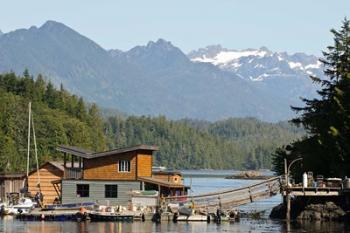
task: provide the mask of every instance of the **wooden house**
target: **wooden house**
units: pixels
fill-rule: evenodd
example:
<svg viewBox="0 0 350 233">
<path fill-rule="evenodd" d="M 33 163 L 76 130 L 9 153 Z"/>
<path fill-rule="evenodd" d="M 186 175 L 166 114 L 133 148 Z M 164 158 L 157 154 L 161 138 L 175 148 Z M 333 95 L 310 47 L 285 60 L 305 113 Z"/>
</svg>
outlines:
<svg viewBox="0 0 350 233">
<path fill-rule="evenodd" d="M 22 188 L 25 186 L 25 179 L 26 175 L 23 173 L 2 173 L 4 174 L 0 174 L 0 195 L 1 201 L 3 201 L 7 200 L 8 195 L 12 193 L 20 193 Z"/>
<path fill-rule="evenodd" d="M 92 202 L 107 203 L 115 205 L 127 205 L 131 198 L 131 191 L 136 190 L 157 190 L 162 196 L 167 195 L 181 195 L 187 193 L 187 188 L 182 183 L 181 173 L 172 171 L 170 172 L 152 173 L 152 168 L 153 160 L 152 155 L 154 151 L 159 150 L 156 146 L 141 145 L 101 152 L 94 152 L 74 147 L 61 145 L 56 149 L 63 153 L 63 162 L 48 162 L 39 167 L 39 176 L 36 170 L 29 173 L 28 180 L 28 188 L 30 193 L 34 195 L 40 190 L 44 196 L 44 204 L 52 204 L 56 198 L 62 203 Z"/>
<path fill-rule="evenodd" d="M 183 184 L 183 179 L 182 175 L 180 171 L 166 170 L 162 170 L 158 171 L 153 171 L 152 173 L 152 177 L 140 177 L 139 180 L 145 183 L 145 187 L 143 187 L 147 190 L 155 190 L 159 191 L 160 195 L 163 196 L 173 196 L 186 195 L 189 188 Z"/>
<path fill-rule="evenodd" d="M 70 146 L 60 146 L 56 149 L 64 154 L 63 168 L 64 170 L 62 179 L 55 183 L 61 187 L 60 198 L 62 203 L 77 202 L 97 202 L 124 205 L 128 204 L 131 198 L 130 194 L 132 190 L 143 190 L 148 189 L 156 190 L 163 194 L 183 194 L 188 189 L 183 184 L 178 174 L 169 181 L 160 177 L 155 177 L 152 173 L 152 168 L 153 160 L 152 156 L 153 152 L 158 150 L 157 146 L 141 145 L 101 152 L 94 152 Z M 181 182 L 176 182 L 177 178 Z"/>
<path fill-rule="evenodd" d="M 157 171 L 154 171 L 152 172 L 152 176 L 155 178 L 167 181 L 167 182 L 171 182 L 177 184 L 183 184 L 183 179 L 182 174 L 180 171 L 172 170 L 161 170 Z"/>
</svg>

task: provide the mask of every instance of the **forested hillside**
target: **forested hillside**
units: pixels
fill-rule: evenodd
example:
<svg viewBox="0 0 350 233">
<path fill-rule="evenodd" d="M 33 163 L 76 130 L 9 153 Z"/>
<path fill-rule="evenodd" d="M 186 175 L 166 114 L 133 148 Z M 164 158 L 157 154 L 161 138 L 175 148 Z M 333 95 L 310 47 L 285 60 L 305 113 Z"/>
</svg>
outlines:
<svg viewBox="0 0 350 233">
<path fill-rule="evenodd" d="M 277 124 L 261 122 L 253 118 L 237 119 L 230 119 L 213 123 L 202 121 L 191 120 L 171 121 L 162 116 L 158 117 L 136 117 L 132 116 L 127 118 L 121 117 L 109 117 L 106 124 L 106 131 L 112 147 L 121 147 L 128 145 L 143 143 L 155 144 L 160 146 L 160 151 L 156 153 L 155 160 L 156 164 L 174 168 L 227 168 L 246 169 L 271 168 L 271 154 L 277 147 L 288 143 L 300 137 L 304 134 L 303 130 L 291 126 L 287 123 L 281 123 Z"/>
<path fill-rule="evenodd" d="M 28 102 L 32 102 L 33 113 L 39 152 L 40 163 L 53 159 L 59 160 L 63 158 L 54 150 L 60 144 L 64 144 L 81 147 L 96 151 L 140 144 L 151 144 L 158 145 L 160 149 L 155 155 L 154 164 L 180 169 L 187 168 L 229 168 L 244 169 L 271 168 L 270 154 L 278 147 L 288 143 L 301 136 L 304 132 L 285 123 L 275 124 L 262 122 L 253 118 L 229 119 L 213 123 L 205 121 L 190 120 L 172 121 L 163 116 L 155 117 L 142 117 L 128 116 L 121 114 L 117 111 L 107 110 L 103 119 L 96 104 L 86 104 L 83 99 L 69 93 L 61 86 L 58 91 L 50 82 L 46 82 L 41 75 L 34 79 L 26 70 L 22 78 L 12 73 L 0 75 L 0 171 L 24 171 L 26 162 L 28 107 Z"/>
<path fill-rule="evenodd" d="M 27 135 L 28 121 L 28 103 L 32 100 L 32 108 L 38 147 L 39 161 L 41 163 L 50 159 L 63 159 L 57 158 L 58 154 L 55 150 L 56 146 L 60 144 L 76 145 L 94 150 L 104 150 L 106 145 L 103 133 L 103 124 L 96 105 L 92 105 L 88 108 L 82 99 L 70 94 L 62 88 L 57 91 L 50 82 L 45 82 L 42 76 L 38 76 L 35 81 L 31 75 L 26 71 L 21 78 L 12 73 L 0 75 L 0 171 L 4 172 L 13 171 L 24 171 L 26 162 Z M 32 168 L 34 164 L 34 155 L 31 161 Z"/>
</svg>

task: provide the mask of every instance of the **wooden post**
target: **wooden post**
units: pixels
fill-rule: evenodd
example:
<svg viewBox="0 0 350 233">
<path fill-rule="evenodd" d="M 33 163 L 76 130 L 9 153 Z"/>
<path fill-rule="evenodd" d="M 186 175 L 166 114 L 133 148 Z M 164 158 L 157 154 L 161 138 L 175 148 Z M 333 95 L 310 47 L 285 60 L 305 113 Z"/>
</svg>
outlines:
<svg viewBox="0 0 350 233">
<path fill-rule="evenodd" d="M 251 188 L 250 185 L 248 189 L 250 201 L 253 202 L 253 198 L 251 192 Z"/>
<path fill-rule="evenodd" d="M 71 168 L 75 167 L 74 166 L 74 157 L 75 156 L 71 155 Z"/>
<path fill-rule="evenodd" d="M 66 173 L 66 164 L 67 160 L 66 162 L 67 158 L 67 153 L 64 153 L 64 170 L 63 174 L 64 172 L 63 176 L 65 179 L 67 174 Z"/>
<path fill-rule="evenodd" d="M 79 157 L 79 169 L 83 168 L 82 167 L 82 157 Z"/>
<path fill-rule="evenodd" d="M 161 190 L 161 186 L 159 184 L 158 186 L 158 193 L 159 191 L 158 196 L 158 207 L 160 208 L 162 203 L 160 202 L 162 202 L 162 198 L 160 190 Z"/>
<path fill-rule="evenodd" d="M 287 186 L 288 183 L 288 177 L 287 164 L 287 160 L 285 157 L 284 162 L 284 166 L 285 180 Z"/>
<path fill-rule="evenodd" d="M 66 153 L 64 153 L 64 168 L 66 168 Z"/>
<path fill-rule="evenodd" d="M 286 205 L 287 203 L 286 208 L 286 219 L 289 223 L 290 219 L 291 203 L 291 201 L 290 196 L 288 191 L 287 189 L 286 194 L 286 203 L 287 201 Z"/>
</svg>

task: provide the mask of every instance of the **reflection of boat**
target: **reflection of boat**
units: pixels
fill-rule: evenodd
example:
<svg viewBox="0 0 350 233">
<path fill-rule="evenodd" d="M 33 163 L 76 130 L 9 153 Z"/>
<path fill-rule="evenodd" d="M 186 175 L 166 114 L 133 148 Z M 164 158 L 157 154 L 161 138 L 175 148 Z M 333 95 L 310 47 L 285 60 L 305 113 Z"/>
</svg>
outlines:
<svg viewBox="0 0 350 233">
<path fill-rule="evenodd" d="M 177 218 L 177 221 L 208 221 L 208 217 L 206 215 L 202 215 L 194 214 L 196 215 L 187 216 L 183 215 L 179 215 Z"/>
<path fill-rule="evenodd" d="M 89 217 L 90 215 L 91 221 L 133 221 L 134 216 L 132 215 L 128 215 L 116 213 L 108 212 L 90 212 Z"/>
<path fill-rule="evenodd" d="M 18 202 L 19 203 L 8 207 L 7 210 L 7 214 L 13 214 L 13 215 L 25 213 L 29 213 L 35 207 L 35 203 L 29 198 L 20 198 Z"/>
</svg>

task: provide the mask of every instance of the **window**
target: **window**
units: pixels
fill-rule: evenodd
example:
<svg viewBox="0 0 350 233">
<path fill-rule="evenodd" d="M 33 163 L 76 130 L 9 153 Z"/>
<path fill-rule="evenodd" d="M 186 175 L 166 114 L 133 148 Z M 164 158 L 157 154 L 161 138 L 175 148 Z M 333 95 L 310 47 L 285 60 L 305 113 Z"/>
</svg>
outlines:
<svg viewBox="0 0 350 233">
<path fill-rule="evenodd" d="M 117 198 L 118 196 L 118 186 L 116 185 L 105 185 L 105 198 Z"/>
<path fill-rule="evenodd" d="M 76 193 L 77 197 L 89 197 L 89 185 L 87 184 L 77 184 Z"/>
<path fill-rule="evenodd" d="M 120 160 L 119 163 L 119 172 L 130 172 L 130 161 L 128 160 Z"/>
</svg>

